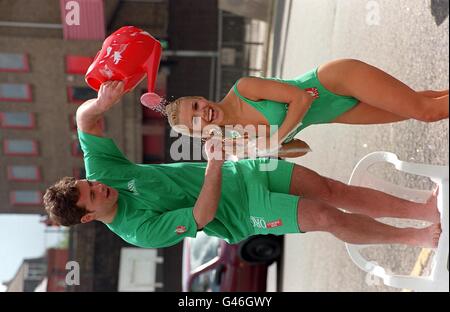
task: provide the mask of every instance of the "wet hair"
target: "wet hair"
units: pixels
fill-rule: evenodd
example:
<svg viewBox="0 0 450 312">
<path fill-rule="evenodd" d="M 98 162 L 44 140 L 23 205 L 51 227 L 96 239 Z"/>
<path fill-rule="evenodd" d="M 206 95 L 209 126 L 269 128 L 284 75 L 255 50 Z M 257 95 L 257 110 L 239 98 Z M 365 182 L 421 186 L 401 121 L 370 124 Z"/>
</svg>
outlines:
<svg viewBox="0 0 450 312">
<path fill-rule="evenodd" d="M 52 221 L 59 225 L 68 226 L 75 225 L 81 223 L 81 218 L 89 212 L 83 207 L 76 206 L 80 196 L 80 192 L 76 185 L 76 179 L 72 177 L 64 177 L 46 190 L 43 200 L 45 209 Z"/>
<path fill-rule="evenodd" d="M 185 100 L 195 99 L 201 97 L 193 96 L 184 96 L 186 97 L 181 97 L 171 102 L 166 106 L 165 111 L 169 124 L 173 130 L 186 136 L 197 137 L 201 137 L 203 141 L 214 135 L 219 135 L 223 136 L 225 127 L 213 126 L 214 129 L 211 129 L 210 134 L 205 137 L 197 134 L 191 129 L 186 125 L 181 124 L 179 118 L 181 102 Z"/>
<path fill-rule="evenodd" d="M 185 96 L 187 97 L 181 97 L 171 102 L 166 106 L 165 111 L 167 116 L 168 122 L 172 129 L 177 132 L 187 136 L 193 136 L 193 133 L 191 129 L 185 125 L 180 124 L 179 116 L 180 112 L 181 101 L 186 100 L 193 99 L 197 97 L 189 96 Z"/>
</svg>

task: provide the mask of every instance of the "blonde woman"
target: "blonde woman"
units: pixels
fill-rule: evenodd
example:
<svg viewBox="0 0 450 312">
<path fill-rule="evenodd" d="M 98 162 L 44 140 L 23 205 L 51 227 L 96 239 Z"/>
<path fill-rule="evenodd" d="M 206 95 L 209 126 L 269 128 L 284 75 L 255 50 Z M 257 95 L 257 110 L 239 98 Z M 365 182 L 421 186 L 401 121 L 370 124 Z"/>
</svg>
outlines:
<svg viewBox="0 0 450 312">
<path fill-rule="evenodd" d="M 416 91 L 380 69 L 358 60 L 350 59 L 339 59 L 322 65 L 293 80 L 267 79 L 252 77 L 241 78 L 220 102 L 214 102 L 198 96 L 189 96 L 180 98 L 167 105 L 166 111 L 170 125 L 177 131 L 187 135 L 210 136 L 203 130 L 214 125 L 221 128 L 228 126 L 256 127 L 265 125 L 266 133 L 257 132 L 259 146 L 274 146 L 269 144 L 274 141 L 281 157 L 296 157 L 304 155 L 309 148 L 305 142 L 293 139 L 298 132 L 312 124 L 338 123 L 347 124 L 380 124 L 412 119 L 427 122 L 433 122 L 448 118 L 449 113 L 448 98 L 448 90 L 438 91 Z M 201 130 L 197 135 L 195 129 Z"/>
</svg>

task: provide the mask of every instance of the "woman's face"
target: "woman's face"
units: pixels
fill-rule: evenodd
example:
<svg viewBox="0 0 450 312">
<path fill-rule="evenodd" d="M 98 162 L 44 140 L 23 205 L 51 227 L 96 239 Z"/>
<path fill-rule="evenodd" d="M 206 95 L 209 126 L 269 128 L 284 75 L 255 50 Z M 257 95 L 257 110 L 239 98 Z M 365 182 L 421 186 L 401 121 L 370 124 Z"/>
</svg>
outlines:
<svg viewBox="0 0 450 312">
<path fill-rule="evenodd" d="M 188 98 L 180 99 L 179 108 L 179 123 L 187 127 L 191 130 L 196 131 L 203 131 L 205 127 L 215 125 L 220 126 L 223 119 L 223 111 L 220 106 L 213 102 L 211 102 L 202 97 L 190 97 Z"/>
</svg>

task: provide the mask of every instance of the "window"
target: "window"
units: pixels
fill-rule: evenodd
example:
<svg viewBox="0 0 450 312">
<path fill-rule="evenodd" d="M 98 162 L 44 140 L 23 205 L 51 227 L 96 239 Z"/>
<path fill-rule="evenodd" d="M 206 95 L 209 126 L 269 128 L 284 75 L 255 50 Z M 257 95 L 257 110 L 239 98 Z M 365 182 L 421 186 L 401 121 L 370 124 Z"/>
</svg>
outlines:
<svg viewBox="0 0 450 312">
<path fill-rule="evenodd" d="M 218 281 L 217 275 L 222 273 L 220 270 L 220 266 L 217 266 L 209 270 L 204 271 L 194 277 L 191 283 L 191 287 L 188 291 L 195 292 L 220 292 L 220 284 Z"/>
<path fill-rule="evenodd" d="M 17 101 L 28 102 L 32 101 L 31 87 L 29 84 L 11 83 L 0 83 L 0 101 Z"/>
<path fill-rule="evenodd" d="M 191 246 L 189 256 L 190 262 L 189 260 L 190 267 L 187 269 L 191 272 L 197 269 L 201 266 L 211 261 L 219 255 L 220 245 L 220 240 L 216 237 L 208 236 L 200 231 L 195 239 L 190 239 Z M 201 291 L 220 291 L 220 284 L 218 284 L 216 276 L 220 273 L 217 266 L 209 270 L 207 270 L 195 277 L 192 281 L 190 291 L 196 292 Z"/>
<path fill-rule="evenodd" d="M 41 177 L 40 170 L 38 166 L 30 165 L 14 165 L 12 166 L 8 166 L 7 171 L 8 180 L 20 181 L 25 182 L 40 181 Z"/>
<path fill-rule="evenodd" d="M 158 134 L 154 135 L 142 135 L 143 141 L 142 139 L 143 145 L 143 157 L 144 163 L 156 163 L 164 161 L 165 153 L 165 147 L 164 149 L 165 142 L 165 138 L 163 134 Z"/>
<path fill-rule="evenodd" d="M 85 179 L 86 177 L 86 172 L 84 168 L 82 168 L 76 167 L 78 168 L 73 168 L 73 177 L 77 179 Z"/>
<path fill-rule="evenodd" d="M 30 129 L 35 127 L 35 119 L 34 114 L 25 112 L 0 112 L 0 127 L 3 128 L 17 128 Z"/>
<path fill-rule="evenodd" d="M 29 67 L 28 58 L 26 54 L 8 53 L 0 53 L 0 72 L 4 71 L 9 72 L 27 72 L 29 71 Z"/>
<path fill-rule="evenodd" d="M 98 97 L 97 96 L 97 92 L 94 90 L 88 87 L 78 87 L 70 86 L 72 87 L 68 87 L 68 97 L 70 102 L 79 103 L 81 103 L 87 100 Z"/>
<path fill-rule="evenodd" d="M 9 140 L 4 140 L 4 145 L 3 149 L 5 154 L 7 155 L 18 156 L 33 156 L 38 155 L 38 146 L 37 141 L 33 140 L 23 139 L 11 139 Z"/>
<path fill-rule="evenodd" d="M 74 114 L 70 114 L 69 117 L 69 123 L 70 129 L 71 131 L 75 131 L 77 130 L 76 119 L 76 115 Z"/>
<path fill-rule="evenodd" d="M 93 57 L 79 56 L 70 55 L 66 56 L 66 73 L 73 74 L 77 74 L 84 75 L 87 71 L 91 63 L 92 63 L 94 59 Z"/>
<path fill-rule="evenodd" d="M 82 157 L 83 155 L 83 153 L 79 142 L 78 139 L 77 139 L 72 142 L 72 155 L 78 157 Z"/>
<path fill-rule="evenodd" d="M 42 194 L 40 191 L 30 190 L 22 190 L 18 191 L 14 191 L 10 192 L 10 201 L 12 205 L 38 205 L 42 204 Z"/>
</svg>

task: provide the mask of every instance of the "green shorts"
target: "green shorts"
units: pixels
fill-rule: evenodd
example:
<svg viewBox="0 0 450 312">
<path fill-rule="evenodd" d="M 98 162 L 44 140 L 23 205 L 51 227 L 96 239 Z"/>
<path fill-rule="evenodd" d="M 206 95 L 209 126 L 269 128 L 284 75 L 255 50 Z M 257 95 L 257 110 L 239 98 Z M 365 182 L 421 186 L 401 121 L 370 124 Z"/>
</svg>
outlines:
<svg viewBox="0 0 450 312">
<path fill-rule="evenodd" d="M 301 197 L 289 194 L 291 177 L 294 164 L 283 160 L 263 158 L 261 159 L 239 161 L 237 167 L 243 176 L 247 191 L 249 211 L 249 222 L 255 234 L 272 234 L 279 235 L 291 233 L 303 233 L 300 229 L 298 223 L 298 202 Z"/>
</svg>

